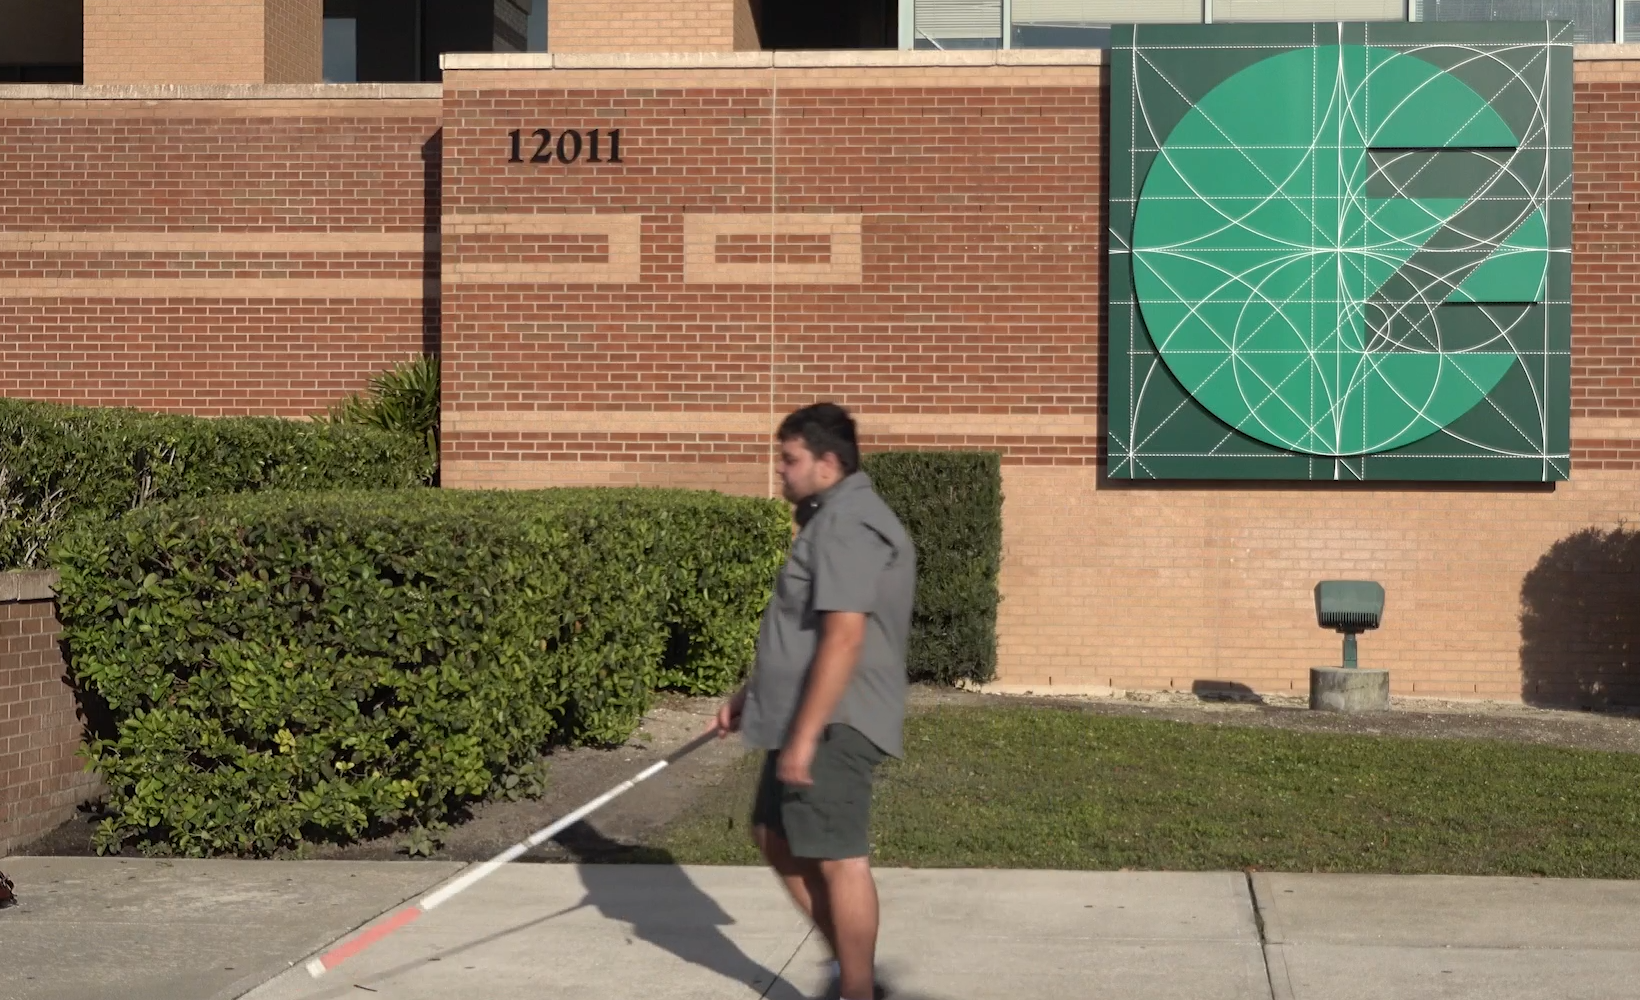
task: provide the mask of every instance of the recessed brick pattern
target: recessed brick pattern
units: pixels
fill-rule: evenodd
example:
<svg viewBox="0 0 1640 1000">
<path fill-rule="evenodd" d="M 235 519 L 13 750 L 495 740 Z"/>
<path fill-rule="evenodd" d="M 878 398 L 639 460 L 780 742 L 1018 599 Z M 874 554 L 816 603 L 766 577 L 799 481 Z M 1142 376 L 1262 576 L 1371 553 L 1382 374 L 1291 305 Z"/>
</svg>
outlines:
<svg viewBox="0 0 1640 1000">
<path fill-rule="evenodd" d="M 89 405 L 117 405 L 214 416 L 250 414 L 306 417 L 364 386 L 370 375 L 438 345 L 439 166 L 437 101 L 306 100 L 0 101 L 0 155 L 7 173 L 0 211 L 0 394 Z"/>
</svg>

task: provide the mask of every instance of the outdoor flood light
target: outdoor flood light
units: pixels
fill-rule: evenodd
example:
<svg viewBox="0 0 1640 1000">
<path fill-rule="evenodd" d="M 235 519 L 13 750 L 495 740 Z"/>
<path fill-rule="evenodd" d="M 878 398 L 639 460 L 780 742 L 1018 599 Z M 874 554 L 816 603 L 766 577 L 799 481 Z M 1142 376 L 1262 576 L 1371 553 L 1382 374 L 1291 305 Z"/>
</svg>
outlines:
<svg viewBox="0 0 1640 1000">
<path fill-rule="evenodd" d="M 1343 668 L 1357 668 L 1356 635 L 1363 631 L 1379 628 L 1381 621 L 1384 602 L 1384 588 L 1374 581 L 1322 581 L 1314 588 L 1318 625 L 1343 633 Z"/>
</svg>

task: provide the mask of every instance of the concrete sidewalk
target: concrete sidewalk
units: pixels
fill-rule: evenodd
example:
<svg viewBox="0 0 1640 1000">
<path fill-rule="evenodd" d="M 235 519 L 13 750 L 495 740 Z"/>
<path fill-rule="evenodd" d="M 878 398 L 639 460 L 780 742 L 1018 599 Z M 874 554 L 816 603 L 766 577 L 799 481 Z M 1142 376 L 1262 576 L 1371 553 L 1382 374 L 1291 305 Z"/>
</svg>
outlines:
<svg viewBox="0 0 1640 1000">
<path fill-rule="evenodd" d="M 23 906 L 0 913 L 0 1000 L 215 1000 L 247 993 L 250 1000 L 431 1000 L 801 998 L 821 995 L 824 950 L 762 869 L 514 864 L 316 982 L 299 965 L 328 942 L 448 876 L 457 866 L 430 863 L 170 862 L 11 857 L 0 865 L 18 881 Z M 1073 996 L 1263 1000 L 1580 1000 L 1634 995 L 1640 974 L 1640 883 L 1431 877 L 933 870 L 880 870 L 883 903 L 882 964 L 901 997 L 940 1000 Z"/>
<path fill-rule="evenodd" d="M 461 869 L 460 864 L 158 860 L 110 858 L 9 857 L 0 860 L 0 868 L 17 883 L 18 906 L 0 911 L 0 1000 L 231 1000 L 280 973 L 294 961 Z"/>
</svg>

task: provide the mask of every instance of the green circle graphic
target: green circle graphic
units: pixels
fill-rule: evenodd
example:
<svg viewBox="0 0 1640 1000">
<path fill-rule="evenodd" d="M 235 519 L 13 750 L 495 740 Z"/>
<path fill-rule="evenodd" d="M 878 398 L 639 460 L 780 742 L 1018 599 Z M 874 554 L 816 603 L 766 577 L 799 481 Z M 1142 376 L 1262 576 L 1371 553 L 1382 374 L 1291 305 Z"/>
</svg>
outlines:
<svg viewBox="0 0 1640 1000">
<path fill-rule="evenodd" d="M 1135 212 L 1131 246 L 1135 292 L 1148 333 L 1172 375 L 1213 415 L 1246 436 L 1293 452 L 1329 457 L 1371 454 L 1405 446 L 1445 427 L 1480 403 L 1518 361 L 1504 338 L 1452 346 L 1441 339 L 1440 309 L 1492 303 L 1531 303 L 1544 299 L 1550 237 L 1539 198 L 1498 184 L 1520 139 L 1483 97 L 1457 76 L 1407 53 L 1355 44 L 1293 50 L 1258 62 L 1225 79 L 1192 107 L 1167 136 L 1145 178 Z M 1466 191 L 1433 184 L 1437 153 L 1466 156 L 1498 169 Z"/>
</svg>

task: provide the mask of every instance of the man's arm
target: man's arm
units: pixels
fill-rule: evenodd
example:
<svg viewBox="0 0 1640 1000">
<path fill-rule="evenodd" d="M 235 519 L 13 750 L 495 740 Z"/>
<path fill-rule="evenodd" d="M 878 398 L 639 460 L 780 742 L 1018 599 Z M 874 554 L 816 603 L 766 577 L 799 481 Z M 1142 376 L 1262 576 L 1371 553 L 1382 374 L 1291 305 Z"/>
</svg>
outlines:
<svg viewBox="0 0 1640 1000">
<path fill-rule="evenodd" d="M 795 785 L 812 785 L 810 768 L 820 736 L 830 720 L 848 687 L 858 661 L 866 630 L 867 615 L 861 612 L 845 611 L 829 611 L 821 614 L 821 637 L 802 700 L 778 760 L 777 775 L 782 782 Z"/>
</svg>

